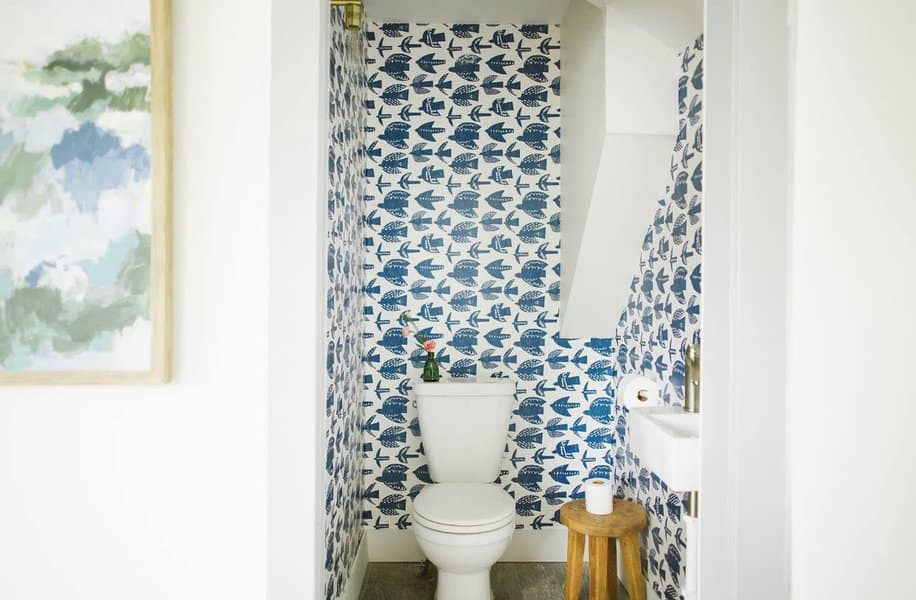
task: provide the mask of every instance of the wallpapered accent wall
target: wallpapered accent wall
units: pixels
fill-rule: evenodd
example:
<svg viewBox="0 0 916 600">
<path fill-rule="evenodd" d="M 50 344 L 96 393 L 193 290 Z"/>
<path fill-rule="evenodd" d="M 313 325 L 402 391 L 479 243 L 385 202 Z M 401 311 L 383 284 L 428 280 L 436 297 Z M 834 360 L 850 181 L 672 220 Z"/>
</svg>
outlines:
<svg viewBox="0 0 916 600">
<path fill-rule="evenodd" d="M 558 320 L 560 273 L 560 30 L 549 25 L 424 25 L 389 23 L 369 26 L 367 214 L 365 236 L 369 252 L 367 282 L 364 517 L 374 528 L 410 527 L 410 501 L 429 480 L 414 404 L 409 398 L 410 378 L 418 378 L 423 356 L 402 338 L 398 319 L 403 310 L 411 310 L 422 333 L 439 341 L 438 359 L 452 376 L 509 376 L 518 381 L 519 403 L 511 422 L 501 483 L 515 499 L 519 527 L 552 528 L 558 506 L 581 493 L 581 481 L 589 476 L 613 476 L 618 446 L 612 396 L 616 363 L 610 339 L 572 340 L 559 337 Z"/>
<path fill-rule="evenodd" d="M 347 35 L 343 21 L 343 9 L 335 8 L 331 10 L 329 88 L 330 107 L 329 120 L 327 255 L 327 307 L 326 331 L 327 350 L 326 457 L 325 468 L 326 509 L 324 590 L 328 600 L 339 597 L 345 587 L 350 568 L 354 561 L 361 536 L 361 474 L 362 468 L 361 429 L 363 296 L 363 271 L 362 226 L 364 213 L 362 172 L 365 160 L 363 134 L 364 125 L 365 73 L 364 40 L 361 33 L 355 43 L 348 46 Z"/>
<path fill-rule="evenodd" d="M 638 274 L 634 277 L 628 302 L 617 328 L 615 345 L 619 375 L 635 372 L 656 373 L 660 380 L 665 404 L 682 405 L 685 372 L 683 356 L 687 344 L 700 341 L 700 306 L 702 243 L 703 87 L 703 40 L 701 36 L 681 54 L 678 93 L 680 128 L 670 165 L 671 182 L 644 239 Z M 649 527 L 643 543 L 644 565 L 652 588 L 658 596 L 667 600 L 677 600 L 684 582 L 686 538 L 682 520 L 684 509 L 683 496 L 672 492 L 658 476 L 642 466 L 626 445 L 625 459 L 618 462 L 618 473 L 626 496 L 645 506 L 649 515 Z"/>
</svg>

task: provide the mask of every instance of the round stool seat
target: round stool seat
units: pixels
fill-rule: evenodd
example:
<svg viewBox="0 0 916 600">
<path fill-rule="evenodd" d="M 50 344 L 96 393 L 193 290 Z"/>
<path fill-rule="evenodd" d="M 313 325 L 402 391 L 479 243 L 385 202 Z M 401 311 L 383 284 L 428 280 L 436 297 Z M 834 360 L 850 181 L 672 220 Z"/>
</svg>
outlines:
<svg viewBox="0 0 916 600">
<path fill-rule="evenodd" d="M 598 515 L 587 512 L 584 499 L 572 501 L 563 505 L 560 510 L 560 522 L 568 528 L 567 569 L 565 600 L 578 600 L 586 535 L 589 543 L 589 600 L 615 600 L 617 587 L 617 539 L 619 542 L 631 600 L 645 600 L 645 585 L 639 555 L 640 534 L 648 524 L 646 512 L 640 505 L 630 501 L 615 498 L 613 502 L 613 512 L 605 515 Z"/>
</svg>

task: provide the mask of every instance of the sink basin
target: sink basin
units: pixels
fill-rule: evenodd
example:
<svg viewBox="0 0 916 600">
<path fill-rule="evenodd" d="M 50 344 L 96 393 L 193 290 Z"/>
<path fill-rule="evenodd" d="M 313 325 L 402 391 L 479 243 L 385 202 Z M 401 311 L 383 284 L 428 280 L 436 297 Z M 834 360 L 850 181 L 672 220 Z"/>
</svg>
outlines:
<svg viewBox="0 0 916 600">
<path fill-rule="evenodd" d="M 685 413 L 682 407 L 656 406 L 658 407 L 630 407 L 628 418 L 630 447 L 640 460 L 641 465 L 657 473 L 673 491 L 691 491 L 699 489 L 699 413 Z"/>
</svg>

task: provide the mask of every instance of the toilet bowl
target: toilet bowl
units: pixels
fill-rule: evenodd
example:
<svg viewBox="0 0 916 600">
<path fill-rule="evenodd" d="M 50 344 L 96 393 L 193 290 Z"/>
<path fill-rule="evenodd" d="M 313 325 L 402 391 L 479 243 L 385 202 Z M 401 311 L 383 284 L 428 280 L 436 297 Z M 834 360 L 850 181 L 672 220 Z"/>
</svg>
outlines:
<svg viewBox="0 0 916 600">
<path fill-rule="evenodd" d="M 488 600 L 492 597 L 489 578 L 490 568 L 508 548 L 515 528 L 515 503 L 512 497 L 496 484 L 504 454 L 510 416 L 515 402 L 515 383 L 505 379 L 475 380 L 463 379 L 438 382 L 415 382 L 414 387 L 424 451 L 433 483 L 423 488 L 412 503 L 413 529 L 421 550 L 438 568 L 437 600 Z"/>
<path fill-rule="evenodd" d="M 490 589 L 490 568 L 502 555 L 508 547 L 515 529 L 515 511 L 513 499 L 495 484 L 469 483 L 443 483 L 429 485 L 423 489 L 414 501 L 413 518 L 414 532 L 423 553 L 438 569 L 436 600 L 487 600 L 492 597 Z"/>
</svg>

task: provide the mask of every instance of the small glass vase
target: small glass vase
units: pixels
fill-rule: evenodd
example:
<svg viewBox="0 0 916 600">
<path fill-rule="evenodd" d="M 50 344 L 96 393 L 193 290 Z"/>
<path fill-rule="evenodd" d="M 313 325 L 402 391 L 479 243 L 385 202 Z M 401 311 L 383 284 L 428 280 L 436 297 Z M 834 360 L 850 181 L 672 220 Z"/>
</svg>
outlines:
<svg viewBox="0 0 916 600">
<path fill-rule="evenodd" d="M 440 380 L 439 366 L 436 360 L 435 353 L 433 352 L 428 352 L 426 361 L 423 367 L 422 380 L 426 382 L 436 382 Z"/>
</svg>

